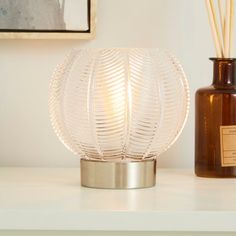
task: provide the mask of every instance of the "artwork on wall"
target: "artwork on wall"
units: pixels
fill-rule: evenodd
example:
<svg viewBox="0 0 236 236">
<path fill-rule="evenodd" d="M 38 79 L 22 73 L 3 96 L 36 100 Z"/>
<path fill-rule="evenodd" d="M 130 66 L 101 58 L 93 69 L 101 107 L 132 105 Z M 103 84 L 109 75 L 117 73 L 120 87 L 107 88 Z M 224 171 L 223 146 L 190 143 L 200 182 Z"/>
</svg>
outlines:
<svg viewBox="0 0 236 236">
<path fill-rule="evenodd" d="M 94 37 L 95 26 L 96 0 L 0 0 L 0 37 L 3 38 L 75 38 L 88 39 Z"/>
</svg>

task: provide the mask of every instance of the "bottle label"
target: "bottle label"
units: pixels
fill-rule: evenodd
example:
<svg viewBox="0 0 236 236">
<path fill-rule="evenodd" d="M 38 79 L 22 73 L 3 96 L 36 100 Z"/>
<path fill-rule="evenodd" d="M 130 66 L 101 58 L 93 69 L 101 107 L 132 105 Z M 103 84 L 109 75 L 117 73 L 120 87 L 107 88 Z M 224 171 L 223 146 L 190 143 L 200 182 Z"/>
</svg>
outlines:
<svg viewBox="0 0 236 236">
<path fill-rule="evenodd" d="M 236 166 L 236 125 L 232 126 L 220 126 L 220 134 L 221 152 L 221 166 L 224 167 Z"/>
</svg>

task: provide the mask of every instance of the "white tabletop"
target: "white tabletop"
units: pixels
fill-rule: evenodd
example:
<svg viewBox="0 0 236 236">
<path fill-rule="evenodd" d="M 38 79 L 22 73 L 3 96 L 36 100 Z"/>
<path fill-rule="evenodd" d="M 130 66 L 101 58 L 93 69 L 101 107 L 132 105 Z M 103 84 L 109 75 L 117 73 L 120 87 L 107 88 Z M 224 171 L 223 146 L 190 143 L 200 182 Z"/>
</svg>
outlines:
<svg viewBox="0 0 236 236">
<path fill-rule="evenodd" d="M 78 168 L 0 168 L 0 229 L 28 229 L 37 230 L 41 229 L 66 230 L 77 230 L 146 231 L 236 231 L 236 179 L 207 179 L 195 177 L 192 170 L 165 169 L 158 169 L 157 174 L 157 186 L 149 189 L 131 190 L 104 190 L 84 188 L 80 186 L 80 173 Z"/>
</svg>

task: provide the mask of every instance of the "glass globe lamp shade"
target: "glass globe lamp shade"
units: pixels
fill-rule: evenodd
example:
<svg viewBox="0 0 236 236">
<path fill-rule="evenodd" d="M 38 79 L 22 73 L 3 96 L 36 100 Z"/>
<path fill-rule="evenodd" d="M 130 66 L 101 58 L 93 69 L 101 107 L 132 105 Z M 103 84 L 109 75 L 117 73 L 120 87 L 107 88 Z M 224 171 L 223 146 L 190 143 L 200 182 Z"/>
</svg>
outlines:
<svg viewBox="0 0 236 236">
<path fill-rule="evenodd" d="M 173 144 L 182 130 L 186 120 L 189 104 L 189 91 L 187 81 L 181 66 L 174 56 L 165 51 L 157 49 L 74 49 L 57 68 L 53 76 L 50 87 L 49 104 L 51 123 L 57 135 L 64 145 L 74 153 L 81 157 L 81 182 L 83 186 L 99 188 L 136 188 L 155 186 L 156 158 Z"/>
</svg>

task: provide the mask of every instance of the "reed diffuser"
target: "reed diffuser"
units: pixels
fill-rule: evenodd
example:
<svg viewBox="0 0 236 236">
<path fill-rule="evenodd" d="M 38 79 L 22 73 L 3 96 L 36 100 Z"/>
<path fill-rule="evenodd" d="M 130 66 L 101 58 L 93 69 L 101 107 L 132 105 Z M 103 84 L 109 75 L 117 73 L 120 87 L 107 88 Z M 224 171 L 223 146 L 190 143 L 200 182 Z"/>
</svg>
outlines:
<svg viewBox="0 0 236 236">
<path fill-rule="evenodd" d="M 204 177 L 216 177 L 223 178 L 236 177 L 236 59 L 232 57 L 233 39 L 234 13 L 234 0 L 218 0 L 217 4 L 212 0 L 205 0 L 216 53 L 216 57 L 210 59 L 213 63 L 213 80 L 212 85 L 206 88 L 199 89 L 196 93 L 195 120 L 195 172 L 197 176 Z"/>
</svg>

